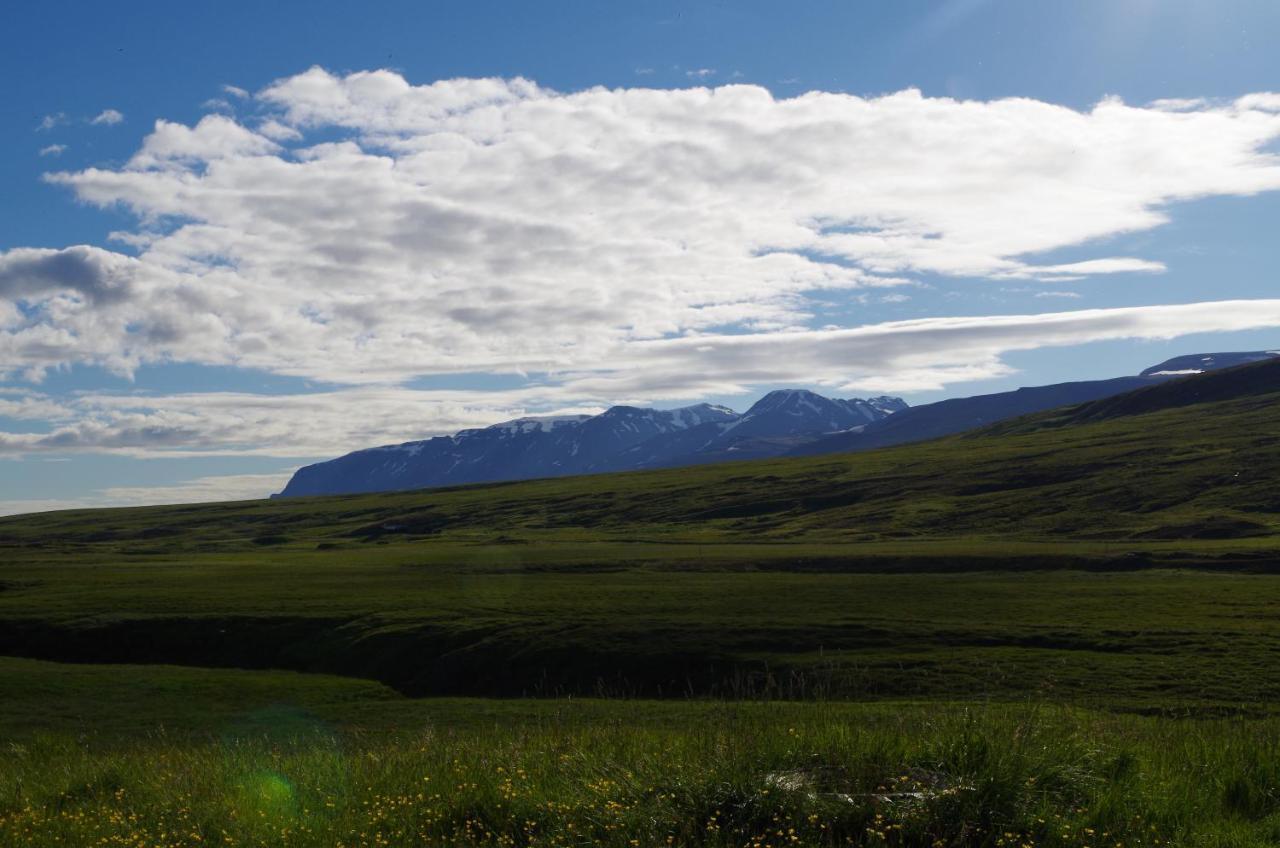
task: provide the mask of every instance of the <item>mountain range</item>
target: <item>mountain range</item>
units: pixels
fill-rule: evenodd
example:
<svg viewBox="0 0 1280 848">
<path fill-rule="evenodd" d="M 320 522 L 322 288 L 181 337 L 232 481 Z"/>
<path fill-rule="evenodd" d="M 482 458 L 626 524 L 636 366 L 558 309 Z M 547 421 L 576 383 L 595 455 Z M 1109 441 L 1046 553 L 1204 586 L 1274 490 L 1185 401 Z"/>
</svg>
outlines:
<svg viewBox="0 0 1280 848">
<path fill-rule="evenodd" d="M 839 400 L 800 390 L 772 391 L 742 414 L 721 406 L 702 404 L 671 410 L 616 406 L 596 416 L 529 417 L 421 441 L 362 450 L 299 469 L 280 496 L 352 493 L 410 489 L 470 483 L 609 472 L 781 455 L 821 435 L 866 425 L 908 407 L 902 399 L 887 397 Z"/>
<path fill-rule="evenodd" d="M 1110 398 L 1184 376 L 1280 357 L 1280 351 L 1191 354 L 1168 360 L 1129 377 L 1022 388 L 1014 391 L 945 400 L 912 408 L 897 397 L 833 399 L 806 390 L 786 389 L 768 393 L 743 414 L 721 406 L 701 404 L 670 410 L 617 405 L 600 414 L 525 418 L 424 440 L 361 450 L 299 469 L 278 497 L 404 490 L 462 484 L 658 468 L 783 456 L 858 451 L 931 439 L 1054 408 Z"/>
</svg>

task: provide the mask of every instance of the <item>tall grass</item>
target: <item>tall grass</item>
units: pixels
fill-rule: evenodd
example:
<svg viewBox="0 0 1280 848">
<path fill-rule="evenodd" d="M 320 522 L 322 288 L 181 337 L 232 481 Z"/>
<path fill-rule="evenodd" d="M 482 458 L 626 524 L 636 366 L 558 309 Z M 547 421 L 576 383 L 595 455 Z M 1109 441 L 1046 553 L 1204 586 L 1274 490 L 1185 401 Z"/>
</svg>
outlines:
<svg viewBox="0 0 1280 848">
<path fill-rule="evenodd" d="M 111 741 L 46 735 L 9 747 L 0 770 L 0 845 L 153 846 L 650 845 L 767 846 L 820 845 L 966 846 L 1270 846 L 1280 840 L 1280 721 L 1158 719 L 1022 706 L 867 708 L 833 704 L 639 705 L 619 702 L 603 709 L 604 718 L 583 721 L 551 704 L 528 721 L 424 728 L 387 734 L 315 732 L 292 736 L 194 740 L 154 733 L 143 739 Z"/>
</svg>

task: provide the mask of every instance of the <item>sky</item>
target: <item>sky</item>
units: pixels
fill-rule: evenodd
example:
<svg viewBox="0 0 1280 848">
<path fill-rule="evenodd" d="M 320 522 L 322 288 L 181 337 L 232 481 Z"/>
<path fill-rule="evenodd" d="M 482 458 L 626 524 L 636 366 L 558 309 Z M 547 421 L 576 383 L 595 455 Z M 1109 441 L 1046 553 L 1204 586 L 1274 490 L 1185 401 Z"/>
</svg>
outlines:
<svg viewBox="0 0 1280 848">
<path fill-rule="evenodd" d="M 0 32 L 0 381 L 0 515 L 61 508 L 262 497 L 279 490 L 296 467 L 360 448 L 429 437 L 531 414 L 601 410 L 617 402 L 670 407 L 707 400 L 742 409 L 771 388 L 800 386 L 838 397 L 895 394 L 915 403 L 1045 383 L 1131 374 L 1180 353 L 1280 348 L 1280 55 L 1280 5 L 1268 0 L 1087 0 L 1065 5 L 1004 0 L 630 3 L 231 2 L 86 4 L 56 1 L 7 5 Z"/>
</svg>

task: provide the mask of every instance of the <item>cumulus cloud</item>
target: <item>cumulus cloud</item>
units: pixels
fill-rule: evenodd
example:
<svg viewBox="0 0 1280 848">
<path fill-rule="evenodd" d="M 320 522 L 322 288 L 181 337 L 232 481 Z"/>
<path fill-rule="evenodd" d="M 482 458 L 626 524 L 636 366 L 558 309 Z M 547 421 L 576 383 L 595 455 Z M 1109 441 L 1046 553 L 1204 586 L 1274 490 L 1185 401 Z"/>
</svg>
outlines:
<svg viewBox="0 0 1280 848">
<path fill-rule="evenodd" d="M 136 174 L 149 171 L 153 173 L 178 169 L 189 173 L 194 166 L 207 167 L 213 163 L 225 160 L 250 158 L 276 151 L 278 146 L 268 139 L 243 127 L 230 117 L 215 114 L 205 116 L 193 128 L 162 120 L 157 121 L 152 132 L 145 140 L 142 147 L 130 160 L 128 166 L 129 172 Z M 185 214 L 170 209 L 163 214 Z"/>
<path fill-rule="evenodd" d="M 387 70 L 338 76 L 318 68 L 275 82 L 257 95 L 260 117 L 249 127 L 226 115 L 208 115 L 192 127 L 160 120 L 126 165 L 50 175 L 86 202 L 132 210 L 139 226 L 119 235 L 138 255 L 109 254 L 126 295 L 105 303 L 98 285 L 53 285 L 68 269 L 8 277 L 6 297 L 46 298 L 0 323 L 0 373 L 29 373 L 71 362 L 127 369 L 152 360 L 226 364 L 347 383 L 393 383 L 422 374 L 481 371 L 571 373 L 629 356 L 629 347 L 684 336 L 803 329 L 823 291 L 898 286 L 916 274 L 1055 281 L 1096 274 L 1158 273 L 1164 266 L 1154 258 L 1093 255 L 1068 264 L 1036 261 L 1050 251 L 1162 225 L 1172 203 L 1212 195 L 1243 195 L 1280 188 L 1280 160 L 1267 149 L 1280 135 L 1280 117 L 1265 94 L 1171 110 L 1106 101 L 1085 112 L 1027 99 L 963 102 L 906 91 L 874 99 L 820 92 L 782 99 L 749 84 L 681 90 L 602 89 L 560 94 L 523 79 L 457 79 L 416 86 Z"/>
<path fill-rule="evenodd" d="M 1271 112 L 1280 112 L 1280 93 L 1270 92 L 1261 92 L 1242 96 L 1237 100 L 1235 105 L 1240 109 L 1255 110 Z"/>
<path fill-rule="evenodd" d="M 90 120 L 89 124 L 111 126 L 123 122 L 125 116 L 120 111 L 109 108 L 104 110 Z"/>
<path fill-rule="evenodd" d="M 36 248 L 17 248 L 0 253 L 0 298 L 22 300 L 60 292 L 74 293 L 99 301 L 107 301 L 125 298 L 132 283 L 139 273 L 142 263 L 117 253 L 90 246 L 81 245 L 60 250 Z"/>
</svg>

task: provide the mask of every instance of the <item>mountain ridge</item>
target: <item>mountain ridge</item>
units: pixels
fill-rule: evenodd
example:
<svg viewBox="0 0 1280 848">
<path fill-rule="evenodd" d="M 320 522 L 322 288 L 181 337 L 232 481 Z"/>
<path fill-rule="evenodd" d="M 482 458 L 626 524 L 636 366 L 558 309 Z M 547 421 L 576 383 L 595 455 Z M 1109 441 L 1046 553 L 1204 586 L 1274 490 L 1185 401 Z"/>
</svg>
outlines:
<svg viewBox="0 0 1280 848">
<path fill-rule="evenodd" d="M 1070 382 L 1019 388 L 1011 391 L 944 400 L 911 408 L 889 420 L 875 422 L 855 432 L 834 434 L 799 447 L 788 455 L 817 455 L 831 453 L 863 451 L 926 440 L 978 429 L 1023 416 L 1058 408 L 1106 400 L 1193 375 L 1233 368 L 1280 357 L 1275 351 L 1194 354 L 1175 357 L 1145 369 L 1136 376 L 1124 376 L 1101 380 Z"/>
<path fill-rule="evenodd" d="M 889 397 L 832 399 L 805 390 L 785 389 L 771 392 L 741 414 L 720 405 L 701 403 L 669 410 L 620 405 L 613 406 L 598 415 L 531 416 L 424 440 L 364 449 L 299 469 L 279 497 L 403 490 L 436 486 L 609 472 L 781 455 L 804 441 L 845 428 L 864 425 L 907 407 L 903 400 Z"/>
<path fill-rule="evenodd" d="M 765 394 L 743 413 L 706 402 L 668 410 L 619 405 L 597 415 L 528 416 L 447 436 L 364 449 L 299 469 L 278 497 L 396 491 L 453 485 L 675 467 L 777 457 L 863 451 L 952 435 L 1060 407 L 1105 400 L 1193 374 L 1278 358 L 1275 351 L 1194 354 L 1175 357 L 1132 376 L 1019 388 L 1013 391 L 944 400 L 912 408 L 896 397 L 834 399 L 803 389 L 778 389 Z"/>
</svg>

